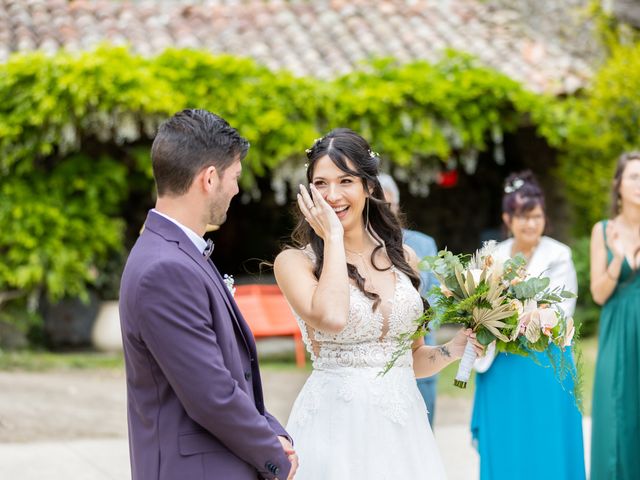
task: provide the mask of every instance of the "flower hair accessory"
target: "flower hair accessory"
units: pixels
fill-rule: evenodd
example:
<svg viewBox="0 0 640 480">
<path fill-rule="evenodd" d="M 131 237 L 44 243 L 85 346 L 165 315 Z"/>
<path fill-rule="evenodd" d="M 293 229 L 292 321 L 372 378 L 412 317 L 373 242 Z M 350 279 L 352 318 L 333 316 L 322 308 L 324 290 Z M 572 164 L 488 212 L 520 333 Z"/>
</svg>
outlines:
<svg viewBox="0 0 640 480">
<path fill-rule="evenodd" d="M 515 178 L 512 182 L 506 185 L 504 189 L 504 192 L 508 194 L 515 192 L 524 186 L 525 183 L 523 179 L 519 178 Z"/>
<path fill-rule="evenodd" d="M 369 150 L 368 152 L 370 157 L 373 158 L 377 158 L 379 157 L 379 153 L 375 152 L 376 151 Z"/>
<path fill-rule="evenodd" d="M 311 154 L 311 153 L 313 149 L 317 144 L 318 143 L 323 140 L 324 137 L 320 137 L 315 139 L 312 146 L 311 147 L 306 149 L 305 151 L 307 155 Z"/>
</svg>

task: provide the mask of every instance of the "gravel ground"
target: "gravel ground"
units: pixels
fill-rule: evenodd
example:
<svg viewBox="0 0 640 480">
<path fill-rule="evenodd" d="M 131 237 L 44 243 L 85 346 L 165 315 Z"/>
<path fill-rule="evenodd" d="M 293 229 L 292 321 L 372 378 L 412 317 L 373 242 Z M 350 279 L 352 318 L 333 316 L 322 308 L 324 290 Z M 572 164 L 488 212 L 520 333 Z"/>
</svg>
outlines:
<svg viewBox="0 0 640 480">
<path fill-rule="evenodd" d="M 124 372 L 97 369 L 93 370 L 58 370 L 42 372 L 0 372 L 0 443 L 126 437 L 126 401 Z M 284 425 L 294 400 L 307 377 L 308 371 L 289 369 L 282 370 L 265 368 L 262 373 L 267 407 Z M 467 424 L 471 408 L 469 400 L 462 398 L 443 397 L 438 399 L 437 425 Z"/>
</svg>

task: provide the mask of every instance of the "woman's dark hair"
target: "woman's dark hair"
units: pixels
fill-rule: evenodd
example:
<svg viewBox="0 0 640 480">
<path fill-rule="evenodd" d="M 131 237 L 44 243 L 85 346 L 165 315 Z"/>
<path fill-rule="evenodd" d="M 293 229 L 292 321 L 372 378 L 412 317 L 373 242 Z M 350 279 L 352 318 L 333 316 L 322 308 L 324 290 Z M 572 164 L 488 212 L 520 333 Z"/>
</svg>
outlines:
<svg viewBox="0 0 640 480">
<path fill-rule="evenodd" d="M 613 217 L 617 216 L 621 210 L 621 201 L 620 190 L 623 174 L 626 167 L 629 162 L 635 160 L 640 160 L 640 151 L 630 151 L 622 154 L 618 159 L 614 176 L 612 191 L 612 204 L 611 206 Z"/>
<path fill-rule="evenodd" d="M 627 165 L 631 161 L 640 160 L 640 151 L 630 151 L 622 154 L 618 159 L 614 176 L 612 192 L 612 213 L 614 218 L 621 213 L 621 209 L 622 205 L 621 200 L 620 189 L 623 175 Z M 634 260 L 640 252 L 640 247 L 633 254 Z M 636 267 L 636 272 L 639 270 Z"/>
<path fill-rule="evenodd" d="M 372 152 L 366 140 L 352 130 L 345 128 L 337 128 L 315 142 L 311 148 L 307 150 L 308 163 L 306 175 L 310 184 L 317 161 L 327 155 L 339 169 L 348 174 L 361 179 L 364 191 L 371 193 L 367 200 L 368 206 L 363 211 L 363 221 L 367 230 L 378 243 L 371 255 L 371 263 L 376 270 L 384 271 L 389 269 L 377 267 L 374 259 L 377 252 L 383 247 L 393 265 L 408 276 L 415 288 L 419 288 L 420 278 L 407 262 L 403 245 L 403 237 L 400 222 L 385 199 L 382 188 L 377 178 L 379 163 L 378 155 Z M 323 258 L 324 246 L 323 241 L 305 220 L 303 215 L 298 212 L 299 221 L 292 234 L 293 248 L 303 249 L 309 244 L 315 255 L 314 275 L 319 278 L 323 268 Z M 354 265 L 347 263 L 348 275 L 367 298 L 374 300 L 373 309 L 377 308 L 381 300 L 378 294 L 364 290 L 365 281 Z M 353 165 L 354 169 L 349 168 L 348 161 Z"/>
<path fill-rule="evenodd" d="M 505 181 L 504 188 L 504 193 L 502 201 L 502 211 L 510 216 L 519 216 L 527 213 L 539 206 L 545 212 L 545 201 L 544 194 L 533 173 L 529 169 L 521 172 L 510 174 Z"/>
</svg>

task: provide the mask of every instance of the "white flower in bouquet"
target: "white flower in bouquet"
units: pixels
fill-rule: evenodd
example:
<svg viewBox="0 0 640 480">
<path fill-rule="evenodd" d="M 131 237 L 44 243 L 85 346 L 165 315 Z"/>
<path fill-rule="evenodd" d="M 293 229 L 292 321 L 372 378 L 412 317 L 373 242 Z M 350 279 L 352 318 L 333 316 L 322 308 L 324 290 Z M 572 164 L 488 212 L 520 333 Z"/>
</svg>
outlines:
<svg viewBox="0 0 640 480">
<path fill-rule="evenodd" d="M 480 283 L 482 274 L 485 271 L 482 269 L 475 268 L 469 270 L 476 285 Z"/>
<path fill-rule="evenodd" d="M 481 270 L 492 267 L 494 263 L 495 259 L 495 254 L 497 247 L 497 242 L 493 240 L 484 243 L 482 248 L 476 251 L 471 258 L 467 266 L 467 270 L 472 270 L 477 269 Z"/>
<path fill-rule="evenodd" d="M 540 327 L 542 332 L 548 337 L 552 337 L 552 330 L 558 323 L 558 318 L 557 314 L 555 310 L 551 308 L 541 308 L 537 310 L 540 320 Z"/>
<path fill-rule="evenodd" d="M 511 299 L 510 303 L 513 308 L 518 314 L 518 315 L 522 315 L 524 312 L 524 306 L 522 302 L 520 300 L 516 299 Z"/>
<path fill-rule="evenodd" d="M 566 320 L 565 331 L 564 336 L 563 347 L 569 347 L 572 343 L 575 332 L 575 328 L 574 321 L 573 317 L 568 317 Z"/>
<path fill-rule="evenodd" d="M 478 284 L 482 273 L 484 270 L 486 278 L 487 276 L 502 277 L 504 266 L 504 259 L 497 255 L 497 242 L 493 240 L 484 243 L 482 248 L 477 251 L 472 257 L 467 266 L 467 269 L 471 272 L 475 282 Z"/>
<path fill-rule="evenodd" d="M 553 340 L 553 329 L 558 325 L 559 321 L 558 314 L 556 310 L 547 306 L 537 307 L 535 300 L 527 300 L 526 311 L 523 307 L 523 312 L 519 318 L 518 328 L 514 331 L 511 337 L 511 341 L 515 341 L 520 334 L 524 334 L 528 341 L 535 344 L 539 339 L 542 334 Z"/>
<path fill-rule="evenodd" d="M 535 311 L 538 307 L 538 305 L 535 299 L 528 299 L 524 301 L 523 306 L 523 314 L 529 313 Z"/>
<path fill-rule="evenodd" d="M 512 299 L 510 303 L 518 314 L 518 324 L 513 330 L 510 337 L 510 341 L 514 341 L 521 335 L 525 335 L 526 328 L 531 318 L 531 314 L 538 308 L 537 302 L 533 299 L 529 299 L 522 302 L 517 299 Z"/>
</svg>

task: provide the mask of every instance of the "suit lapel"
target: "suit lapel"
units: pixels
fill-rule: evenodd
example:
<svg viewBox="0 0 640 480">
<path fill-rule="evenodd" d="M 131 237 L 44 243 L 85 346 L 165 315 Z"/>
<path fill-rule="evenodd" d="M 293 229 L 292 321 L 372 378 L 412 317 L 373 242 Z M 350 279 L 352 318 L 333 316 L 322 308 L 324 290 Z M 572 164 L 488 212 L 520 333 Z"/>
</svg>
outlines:
<svg viewBox="0 0 640 480">
<path fill-rule="evenodd" d="M 239 322 L 238 313 L 234 307 L 231 295 L 215 265 L 210 259 L 206 259 L 203 255 L 198 252 L 194 254 L 191 249 L 185 249 L 180 244 L 180 248 L 198 264 L 212 280 L 215 286 L 220 294 L 241 337 L 248 352 L 255 356 L 254 350 L 250 348 L 247 333 L 243 327 L 243 322 Z"/>
<path fill-rule="evenodd" d="M 147 228 L 163 237 L 167 241 L 176 242 L 181 251 L 190 257 L 195 263 L 199 265 L 212 281 L 226 305 L 228 311 L 236 329 L 242 338 L 244 344 L 248 353 L 254 358 L 256 357 L 255 343 L 250 341 L 252 335 L 246 323 L 237 309 L 230 293 L 218 271 L 212 261 L 205 258 L 197 249 L 193 243 L 177 225 L 150 210 L 143 229 Z"/>
<path fill-rule="evenodd" d="M 234 314 L 233 316 L 237 325 L 241 332 L 249 350 L 255 359 L 257 355 L 255 347 L 255 343 L 253 340 L 253 335 L 247 323 L 239 309 L 232 294 L 224 281 L 213 261 L 209 260 L 209 263 L 215 274 L 218 278 L 218 284 L 222 286 L 223 294 L 227 300 L 227 306 L 229 304 Z"/>
</svg>

